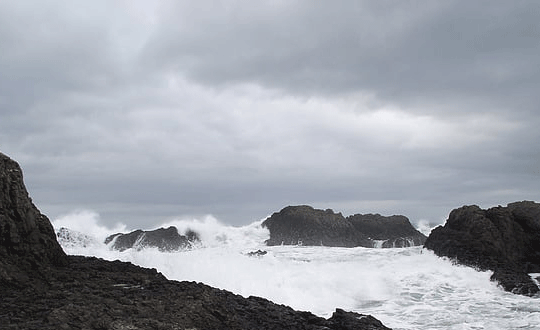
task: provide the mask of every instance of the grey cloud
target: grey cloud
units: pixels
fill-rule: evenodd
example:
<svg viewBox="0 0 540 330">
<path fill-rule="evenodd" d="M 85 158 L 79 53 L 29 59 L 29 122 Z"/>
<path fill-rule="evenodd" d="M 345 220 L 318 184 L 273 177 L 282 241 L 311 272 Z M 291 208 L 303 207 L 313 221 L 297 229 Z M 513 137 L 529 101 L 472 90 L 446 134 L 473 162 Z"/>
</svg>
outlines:
<svg viewBox="0 0 540 330">
<path fill-rule="evenodd" d="M 53 217 L 78 208 L 96 209 L 107 222 L 124 221 L 134 227 L 177 215 L 211 213 L 228 222 L 238 224 L 256 220 L 289 204 L 311 204 L 350 213 L 361 212 L 404 213 L 417 220 L 442 221 L 451 208 L 470 203 L 501 203 L 538 197 L 540 153 L 534 151 L 538 140 L 538 35 L 537 4 L 533 2 L 327 2 L 240 3 L 222 2 L 132 2 L 130 8 L 98 2 L 0 3 L 0 44 L 7 45 L 0 55 L 0 150 L 21 162 L 30 191 L 39 207 Z"/>
<path fill-rule="evenodd" d="M 536 14 L 540 8 L 536 2 L 474 2 L 454 1 L 442 3 L 410 2 L 355 2 L 340 1 L 322 4 L 303 2 L 290 4 L 277 8 L 260 8 L 261 4 L 243 3 L 223 11 L 219 7 L 209 13 L 206 7 L 194 8 L 177 7 L 171 10 L 167 20 L 162 21 L 157 32 L 147 45 L 145 59 L 164 70 L 177 70 L 200 82 L 211 85 L 224 85 L 246 81 L 251 81 L 265 86 L 309 95 L 318 94 L 332 95 L 359 91 L 373 93 L 386 102 L 428 106 L 432 112 L 440 103 L 473 104 L 492 112 L 499 107 L 515 107 L 528 112 L 534 111 L 537 100 L 539 59 L 536 55 L 540 50 L 538 39 L 540 24 Z M 467 108 L 462 111 L 480 111 Z"/>
</svg>

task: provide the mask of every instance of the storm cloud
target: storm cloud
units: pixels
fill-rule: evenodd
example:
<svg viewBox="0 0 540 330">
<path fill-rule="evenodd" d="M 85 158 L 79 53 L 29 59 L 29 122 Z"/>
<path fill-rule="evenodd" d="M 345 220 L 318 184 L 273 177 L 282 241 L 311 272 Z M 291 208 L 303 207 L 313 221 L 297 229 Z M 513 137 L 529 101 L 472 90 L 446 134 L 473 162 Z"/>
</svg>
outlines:
<svg viewBox="0 0 540 330">
<path fill-rule="evenodd" d="M 260 219 L 287 205 L 304 204 L 351 213 L 405 214 L 415 221 L 443 222 L 451 209 L 466 204 L 489 206 L 521 200 L 539 200 L 540 172 L 540 92 L 540 4 L 534 1 L 444 1 L 340 1 L 317 3 L 306 1 L 251 2 L 247 1 L 172 1 L 14 2 L 0 2 L 0 150 L 21 163 L 30 193 L 38 207 L 52 219 L 81 209 L 96 211 L 105 225 L 121 222 L 132 228 L 149 228 L 174 217 L 210 214 L 227 223 L 238 225 Z"/>
</svg>

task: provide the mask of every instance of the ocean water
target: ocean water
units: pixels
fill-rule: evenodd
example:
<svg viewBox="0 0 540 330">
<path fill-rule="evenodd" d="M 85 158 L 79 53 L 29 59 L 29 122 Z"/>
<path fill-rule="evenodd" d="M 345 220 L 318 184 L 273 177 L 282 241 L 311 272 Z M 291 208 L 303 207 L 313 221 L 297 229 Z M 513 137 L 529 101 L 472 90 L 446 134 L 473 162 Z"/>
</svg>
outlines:
<svg viewBox="0 0 540 330">
<path fill-rule="evenodd" d="M 200 234 L 202 243 L 191 250 L 167 253 L 153 249 L 114 251 L 102 243 L 106 235 L 127 230 L 122 225 L 111 230 L 98 225 L 95 214 L 83 212 L 66 216 L 53 221 L 54 228 L 66 227 L 87 235 L 62 244 L 68 254 L 95 256 L 110 260 L 128 261 L 141 266 L 155 268 L 170 279 L 202 282 L 246 297 L 254 295 L 328 318 L 336 308 L 372 315 L 394 329 L 540 329 L 540 299 L 521 296 L 505 292 L 489 279 L 491 272 L 478 272 L 471 268 L 457 265 L 420 247 L 385 249 L 285 246 L 267 247 L 263 241 L 269 237 L 268 231 L 261 227 L 261 221 L 242 227 L 225 226 L 211 216 L 200 219 L 185 219 L 172 221 L 161 226 L 175 225 L 181 233 L 191 228 Z M 251 257 L 247 253 L 261 249 L 268 252 L 265 256 Z"/>
</svg>

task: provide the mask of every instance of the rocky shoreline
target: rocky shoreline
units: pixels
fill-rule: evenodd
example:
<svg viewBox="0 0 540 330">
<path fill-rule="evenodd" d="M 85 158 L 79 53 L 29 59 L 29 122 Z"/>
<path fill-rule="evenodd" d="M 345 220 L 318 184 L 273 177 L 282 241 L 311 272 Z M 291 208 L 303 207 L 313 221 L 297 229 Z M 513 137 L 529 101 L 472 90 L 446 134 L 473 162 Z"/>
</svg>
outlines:
<svg viewBox="0 0 540 330">
<path fill-rule="evenodd" d="M 68 265 L 52 268 L 32 279 L 33 283 L 19 283 L 13 286 L 2 285 L 0 289 L 0 329 L 108 329 L 112 330 L 129 329 L 318 329 L 389 329 L 371 316 L 336 310 L 331 318 L 325 319 L 306 312 L 298 312 L 286 306 L 275 304 L 263 298 L 253 297 L 246 298 L 199 283 L 170 281 L 154 269 L 145 269 L 132 264 L 118 261 L 113 262 L 87 257 L 67 256 Z"/>
<path fill-rule="evenodd" d="M 295 311 L 289 307 L 273 303 L 263 298 L 253 297 L 246 298 L 199 283 L 174 281 L 168 280 L 154 269 L 141 268 L 130 263 L 87 257 L 67 256 L 58 243 L 50 222 L 33 204 L 23 183 L 22 171 L 16 162 L 0 152 L 0 329 L 96 329 L 119 330 L 154 329 L 158 330 L 201 329 L 334 329 L 338 330 L 355 329 L 389 329 L 373 317 L 337 309 L 331 318 L 325 319 L 308 312 Z"/>
</svg>

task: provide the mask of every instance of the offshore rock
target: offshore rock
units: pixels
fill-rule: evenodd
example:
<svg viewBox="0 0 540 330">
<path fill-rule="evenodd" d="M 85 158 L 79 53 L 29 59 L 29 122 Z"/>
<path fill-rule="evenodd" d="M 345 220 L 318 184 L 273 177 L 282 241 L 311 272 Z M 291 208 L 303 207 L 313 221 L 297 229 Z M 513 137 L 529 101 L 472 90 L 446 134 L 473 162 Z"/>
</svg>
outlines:
<svg viewBox="0 0 540 330">
<path fill-rule="evenodd" d="M 162 330 L 193 329 L 305 329 L 316 330 L 389 329 L 371 316 L 337 310 L 331 318 L 327 320 L 307 312 L 298 312 L 286 306 L 275 304 L 263 298 L 253 297 L 246 298 L 199 283 L 170 281 L 154 269 L 145 269 L 126 262 L 104 260 L 91 257 L 66 256 L 58 243 L 50 222 L 32 203 L 24 186 L 20 167 L 5 155 L 0 154 L 0 329 L 112 329 L 158 329 Z"/>
<path fill-rule="evenodd" d="M 266 242 L 267 245 L 295 245 L 349 247 L 362 246 L 366 247 L 371 246 L 371 242 L 367 236 L 360 233 L 356 232 L 352 224 L 344 218 L 341 213 L 334 213 L 331 209 L 325 210 L 320 210 L 312 208 L 311 206 L 304 205 L 302 206 L 289 206 L 274 214 L 263 222 L 262 226 L 268 228 L 270 232 L 270 238 Z"/>
<path fill-rule="evenodd" d="M 353 227 L 358 231 L 370 237 L 372 240 L 383 241 L 381 247 L 385 248 L 400 247 L 407 247 L 423 245 L 427 237 L 414 228 L 410 223 L 409 219 L 403 215 L 383 216 L 379 214 L 357 214 L 347 217 L 347 220 L 352 223 Z"/>
<path fill-rule="evenodd" d="M 331 209 L 319 210 L 306 205 L 300 206 L 289 206 L 274 214 L 263 222 L 262 226 L 269 229 L 271 238 L 266 241 L 266 245 L 297 245 L 347 247 L 376 247 L 379 241 L 381 247 L 403 247 L 421 245 L 425 242 L 425 236 L 413 228 L 408 219 L 403 216 L 397 216 L 385 217 L 378 214 L 368 214 L 364 215 L 358 214 L 346 218 L 340 213 L 335 213 Z"/>
<path fill-rule="evenodd" d="M 127 234 L 117 233 L 106 238 L 104 243 L 108 244 L 112 242 L 111 248 L 116 250 L 123 251 L 132 248 L 139 250 L 146 248 L 157 248 L 162 252 L 168 252 L 181 250 L 191 248 L 196 243 L 200 242 L 199 235 L 190 230 L 184 235 L 180 235 L 176 227 L 172 226 L 165 228 L 161 228 L 150 231 L 137 230 Z"/>
<path fill-rule="evenodd" d="M 462 264 L 474 267 L 483 270 L 493 270 L 492 280 L 497 281 L 507 291 L 530 296 L 539 292 L 539 288 L 527 273 L 535 273 L 540 271 L 540 204 L 529 201 L 510 203 L 505 207 L 500 206 L 484 210 L 475 205 L 462 207 L 452 211 L 444 226 L 439 226 L 433 230 L 425 243 L 425 247 L 434 251 L 437 255 L 449 257 Z"/>
</svg>

